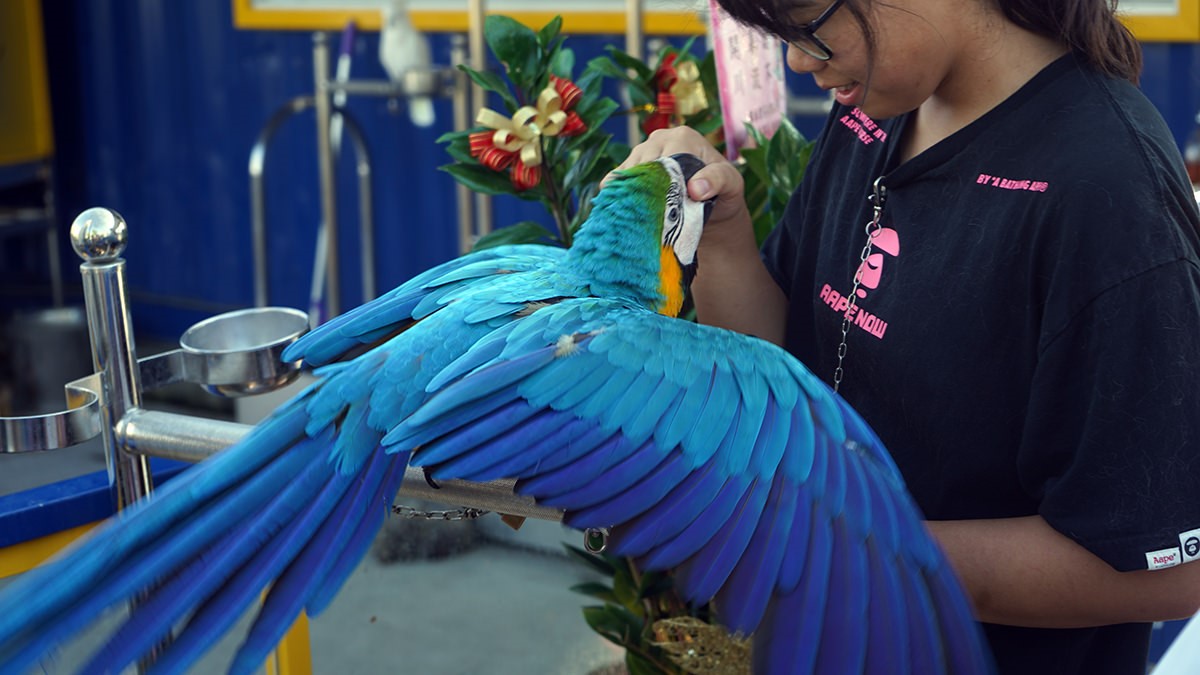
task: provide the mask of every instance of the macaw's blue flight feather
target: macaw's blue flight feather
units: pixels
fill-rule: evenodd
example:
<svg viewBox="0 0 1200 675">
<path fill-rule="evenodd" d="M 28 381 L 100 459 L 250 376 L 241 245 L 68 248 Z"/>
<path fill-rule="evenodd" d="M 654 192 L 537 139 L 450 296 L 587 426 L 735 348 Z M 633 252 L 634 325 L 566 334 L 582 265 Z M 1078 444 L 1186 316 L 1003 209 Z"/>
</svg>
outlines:
<svg viewBox="0 0 1200 675">
<path fill-rule="evenodd" d="M 150 498 L 126 510 L 63 555 L 0 590 L 0 671 L 25 672 L 111 607 L 137 601 L 110 641 L 90 656 L 84 672 L 114 672 L 144 659 L 170 636 L 154 667 L 167 672 L 184 672 L 255 604 L 261 604 L 228 670 L 240 674 L 254 671 L 301 611 L 314 615 L 326 607 L 368 549 L 411 462 L 441 479 L 515 479 L 515 491 L 562 510 L 566 525 L 611 528 L 611 547 L 649 571 L 670 570 L 681 597 L 696 604 L 710 602 L 728 630 L 754 636 L 753 667 L 756 673 L 988 673 L 992 667 L 965 597 L 941 552 L 930 538 L 892 460 L 866 423 L 805 367 L 779 348 L 749 336 L 678 320 L 708 207 L 687 198 L 686 182 L 703 164 L 678 155 L 622 170 L 599 194 L 570 251 L 532 245 L 492 248 L 445 263 L 300 338 L 283 356 L 316 367 L 317 381 L 234 446 L 181 475 Z"/>
</svg>

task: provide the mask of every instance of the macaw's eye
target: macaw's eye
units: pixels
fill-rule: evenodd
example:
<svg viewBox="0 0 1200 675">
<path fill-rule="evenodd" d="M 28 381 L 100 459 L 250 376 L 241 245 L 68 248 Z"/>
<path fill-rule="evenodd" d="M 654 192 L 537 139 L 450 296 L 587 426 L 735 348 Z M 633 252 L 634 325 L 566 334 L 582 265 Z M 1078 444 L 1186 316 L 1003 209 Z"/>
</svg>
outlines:
<svg viewBox="0 0 1200 675">
<path fill-rule="evenodd" d="M 667 220 L 672 223 L 677 222 L 679 218 L 679 209 L 676 205 L 669 208 L 667 215 Z"/>
</svg>

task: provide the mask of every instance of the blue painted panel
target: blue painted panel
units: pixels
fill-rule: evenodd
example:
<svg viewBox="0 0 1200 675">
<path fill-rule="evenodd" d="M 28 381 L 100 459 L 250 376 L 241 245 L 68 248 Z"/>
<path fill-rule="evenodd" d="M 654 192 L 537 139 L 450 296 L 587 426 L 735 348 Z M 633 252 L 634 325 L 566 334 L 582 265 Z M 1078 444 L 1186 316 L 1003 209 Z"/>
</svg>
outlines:
<svg viewBox="0 0 1200 675">
<path fill-rule="evenodd" d="M 8 495 L 0 496 L 0 549 L 61 532 L 72 528 L 102 520 L 114 514 L 115 509 L 106 471 L 100 471 Z M 156 486 L 160 486 L 190 466 L 186 463 L 159 458 L 150 458 L 150 469 Z"/>
<path fill-rule="evenodd" d="M 1200 107 L 1200 45 L 1155 43 L 1143 46 L 1144 64 L 1140 87 L 1160 111 L 1171 128 L 1181 150 L 1186 139 L 1196 128 L 1195 118 Z"/>
</svg>

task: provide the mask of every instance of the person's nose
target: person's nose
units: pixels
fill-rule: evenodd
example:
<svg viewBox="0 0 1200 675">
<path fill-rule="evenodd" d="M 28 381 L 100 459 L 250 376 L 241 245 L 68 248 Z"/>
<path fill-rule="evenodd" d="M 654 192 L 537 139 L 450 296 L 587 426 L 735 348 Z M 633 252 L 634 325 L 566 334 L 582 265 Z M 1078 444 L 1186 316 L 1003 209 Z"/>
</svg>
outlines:
<svg viewBox="0 0 1200 675">
<path fill-rule="evenodd" d="M 786 62 L 789 69 L 798 74 L 811 74 L 821 69 L 826 62 L 815 58 L 797 47 L 791 43 L 787 43 Z"/>
</svg>

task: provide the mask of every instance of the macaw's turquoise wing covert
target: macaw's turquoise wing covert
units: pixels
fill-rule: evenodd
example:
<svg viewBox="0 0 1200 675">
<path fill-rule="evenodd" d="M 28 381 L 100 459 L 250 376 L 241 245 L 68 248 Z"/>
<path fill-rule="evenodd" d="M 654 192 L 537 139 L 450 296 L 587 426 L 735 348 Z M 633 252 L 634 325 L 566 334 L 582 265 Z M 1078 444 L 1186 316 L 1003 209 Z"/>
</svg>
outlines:
<svg viewBox="0 0 1200 675">
<path fill-rule="evenodd" d="M 113 673 L 176 634 L 154 665 L 164 673 L 185 670 L 267 591 L 231 672 L 254 670 L 300 612 L 320 613 L 367 550 L 410 463 L 426 467 L 434 479 L 517 479 L 516 491 L 565 510 L 565 522 L 576 527 L 610 527 L 615 552 L 637 558 L 646 569 L 672 569 L 679 592 L 696 604 L 713 600 L 720 621 L 732 631 L 753 635 L 753 665 L 757 673 L 985 673 L 992 667 L 967 603 L 945 559 L 928 536 L 892 462 L 873 432 L 841 399 L 783 350 L 755 338 L 675 319 L 692 273 L 707 205 L 689 200 L 684 186 L 700 161 L 681 154 L 625 170 L 602 191 L 570 251 L 538 246 L 488 249 L 438 267 L 303 337 L 284 356 L 317 366 L 318 380 L 233 447 L 196 466 L 43 567 L 26 574 L 0 593 L 0 672 L 25 672 L 108 608 L 141 597 L 125 622 L 81 670 Z"/>
</svg>

